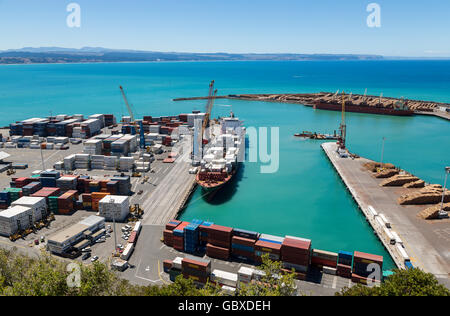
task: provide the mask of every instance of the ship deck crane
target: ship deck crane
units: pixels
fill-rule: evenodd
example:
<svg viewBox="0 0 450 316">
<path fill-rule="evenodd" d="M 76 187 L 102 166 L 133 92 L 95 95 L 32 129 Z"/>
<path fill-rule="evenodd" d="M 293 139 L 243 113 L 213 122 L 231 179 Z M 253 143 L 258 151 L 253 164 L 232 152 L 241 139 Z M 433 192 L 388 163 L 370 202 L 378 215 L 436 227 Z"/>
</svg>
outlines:
<svg viewBox="0 0 450 316">
<path fill-rule="evenodd" d="M 214 79 L 210 84 L 209 88 L 208 99 L 207 106 L 206 104 L 205 116 L 202 127 L 201 133 L 202 139 L 202 143 L 206 142 L 204 141 L 209 141 L 209 137 L 208 136 L 205 140 L 204 135 L 204 134 L 210 122 L 210 119 L 212 110 L 214 103 L 215 98 L 217 94 L 217 90 L 218 89 L 214 90 Z"/>
</svg>

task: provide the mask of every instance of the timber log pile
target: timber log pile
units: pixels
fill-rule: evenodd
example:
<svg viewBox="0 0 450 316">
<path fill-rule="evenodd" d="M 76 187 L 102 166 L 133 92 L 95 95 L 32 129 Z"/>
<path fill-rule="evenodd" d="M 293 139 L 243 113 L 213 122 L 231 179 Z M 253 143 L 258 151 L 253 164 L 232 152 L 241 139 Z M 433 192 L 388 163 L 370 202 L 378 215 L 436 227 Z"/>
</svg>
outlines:
<svg viewBox="0 0 450 316">
<path fill-rule="evenodd" d="M 341 95 L 327 92 L 319 92 L 321 93 L 297 94 L 253 94 L 231 95 L 228 97 L 258 101 L 266 101 L 288 103 L 296 103 L 308 105 L 312 105 L 317 102 L 330 103 L 338 103 L 342 102 Z M 367 96 L 355 94 L 345 96 L 347 105 L 366 106 L 390 108 L 394 108 L 396 103 L 401 100 L 397 98 L 382 97 L 380 102 L 380 96 Z M 404 101 L 410 110 L 428 112 L 432 112 L 440 106 L 450 106 L 450 104 L 428 101 L 414 100 L 404 99 Z"/>
<path fill-rule="evenodd" d="M 419 213 L 418 216 L 423 219 L 427 220 L 438 219 L 439 215 L 439 211 L 441 210 L 441 204 L 438 204 L 427 208 Z M 443 208 L 445 212 L 450 212 L 450 203 L 446 203 Z"/>
<path fill-rule="evenodd" d="M 368 162 L 364 164 L 363 163 L 363 167 L 372 172 L 377 172 L 380 167 L 381 169 L 381 163 L 377 162 Z M 384 169 L 394 169 L 396 168 L 395 165 L 394 165 L 390 163 L 384 163 L 383 166 Z"/>
<path fill-rule="evenodd" d="M 380 183 L 380 186 L 386 187 L 387 186 L 403 186 L 406 184 L 420 180 L 418 177 L 411 175 L 407 175 L 409 174 L 401 175 L 399 174 L 392 177 L 388 178 L 384 180 Z"/>
<path fill-rule="evenodd" d="M 440 203 L 442 199 L 442 195 L 443 191 L 442 186 L 436 184 L 434 185 L 430 185 L 423 188 L 417 191 L 403 195 L 397 200 L 400 205 L 414 205 L 435 204 Z M 444 203 L 450 202 L 450 191 L 446 191 L 444 199 Z"/>
</svg>

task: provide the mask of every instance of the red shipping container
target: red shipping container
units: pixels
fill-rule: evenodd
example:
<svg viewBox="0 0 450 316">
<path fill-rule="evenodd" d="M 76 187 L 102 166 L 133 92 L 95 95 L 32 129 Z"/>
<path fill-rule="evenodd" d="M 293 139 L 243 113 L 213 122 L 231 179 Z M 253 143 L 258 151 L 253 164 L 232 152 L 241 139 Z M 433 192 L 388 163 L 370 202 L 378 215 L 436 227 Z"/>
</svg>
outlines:
<svg viewBox="0 0 450 316">
<path fill-rule="evenodd" d="M 344 265 L 340 264 L 338 264 L 337 267 L 337 275 L 346 278 L 351 278 L 352 276 L 352 270 L 351 266 Z"/>
<path fill-rule="evenodd" d="M 311 264 L 320 267 L 325 266 L 329 267 L 336 268 L 337 264 L 337 262 L 333 260 L 329 260 L 321 258 L 320 258 L 313 256 L 311 259 Z"/>
<path fill-rule="evenodd" d="M 283 252 L 305 253 L 310 253 L 311 249 L 311 241 L 307 240 L 302 240 L 290 238 L 285 238 L 282 244 Z"/>
<path fill-rule="evenodd" d="M 172 247 L 173 247 L 173 232 L 169 230 L 165 230 L 163 233 L 163 236 L 164 242 L 167 246 Z"/>
<path fill-rule="evenodd" d="M 184 249 L 184 237 L 177 236 L 173 236 L 173 248 L 179 251 L 183 251 Z"/>
<path fill-rule="evenodd" d="M 354 254 L 354 262 L 367 263 L 376 263 L 382 266 L 383 262 L 383 257 L 381 256 L 371 254 L 355 251 Z"/>
<path fill-rule="evenodd" d="M 81 198 L 83 202 L 87 203 L 91 203 L 92 202 L 92 198 L 91 194 L 86 193 L 82 193 L 84 194 L 81 194 Z"/>
<path fill-rule="evenodd" d="M 229 259 L 230 253 L 230 249 L 228 248 L 224 248 L 216 246 L 211 244 L 207 244 L 206 251 L 207 256 L 214 258 L 225 260 Z"/>
<path fill-rule="evenodd" d="M 262 240 L 258 240 L 255 244 L 255 249 L 256 251 L 267 252 L 275 254 L 280 254 L 281 252 L 281 244 L 263 241 Z"/>
<path fill-rule="evenodd" d="M 16 188 L 21 188 L 27 185 L 32 182 L 32 179 L 24 177 L 20 177 L 22 178 L 18 178 L 14 181 L 15 183 Z"/>
<path fill-rule="evenodd" d="M 137 240 L 137 235 L 135 231 L 133 231 L 130 235 L 129 240 L 128 238 L 128 243 L 130 243 L 134 244 Z"/>
<path fill-rule="evenodd" d="M 232 239 L 232 244 L 237 244 L 249 247 L 254 247 L 256 242 L 256 241 L 252 239 L 242 238 L 244 237 L 233 236 Z"/>
<path fill-rule="evenodd" d="M 306 266 L 308 266 L 310 263 L 310 258 L 305 256 L 285 256 L 280 259 L 284 262 L 285 262 L 297 265 Z"/>
<path fill-rule="evenodd" d="M 182 261 L 182 269 L 186 268 L 188 269 L 192 269 L 203 272 L 210 273 L 211 269 L 211 261 L 207 260 L 196 260 L 189 258 L 183 258 Z"/>
<path fill-rule="evenodd" d="M 175 220 L 171 220 L 170 222 L 166 224 L 166 230 L 170 230 L 172 231 L 181 224 L 181 221 Z"/>
</svg>

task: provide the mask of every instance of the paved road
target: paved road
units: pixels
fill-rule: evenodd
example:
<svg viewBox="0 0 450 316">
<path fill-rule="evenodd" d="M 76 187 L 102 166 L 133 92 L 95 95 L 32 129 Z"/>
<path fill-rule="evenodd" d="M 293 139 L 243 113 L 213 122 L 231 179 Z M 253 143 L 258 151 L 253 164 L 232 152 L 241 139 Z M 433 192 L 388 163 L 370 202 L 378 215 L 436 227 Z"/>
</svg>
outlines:
<svg viewBox="0 0 450 316">
<path fill-rule="evenodd" d="M 196 177 L 188 172 L 191 166 L 186 158 L 191 154 L 185 151 L 177 160 L 170 171 L 165 176 L 157 186 L 155 190 L 149 195 L 145 199 L 141 205 L 145 212 L 143 222 L 144 225 L 165 225 L 168 221 L 176 216 L 184 201 L 185 197 L 193 186 Z"/>
</svg>

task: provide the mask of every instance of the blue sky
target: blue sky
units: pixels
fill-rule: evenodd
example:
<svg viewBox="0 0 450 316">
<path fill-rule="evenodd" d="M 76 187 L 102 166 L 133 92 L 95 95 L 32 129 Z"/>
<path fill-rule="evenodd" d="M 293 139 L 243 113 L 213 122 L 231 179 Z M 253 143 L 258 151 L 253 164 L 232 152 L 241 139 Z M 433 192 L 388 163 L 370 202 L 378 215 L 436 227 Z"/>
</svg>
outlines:
<svg viewBox="0 0 450 316">
<path fill-rule="evenodd" d="M 433 57 L 450 56 L 450 0 L 385 0 L 381 1 L 347 0 L 154 0 L 0 0 L 0 50 L 25 47 L 54 46 L 79 48 L 85 46 L 162 51 L 200 52 L 309 53 L 357 53 L 380 54 L 390 56 L 416 56 Z M 81 6 L 81 28 L 69 28 L 66 24 L 66 6 L 73 1 Z M 381 28 L 369 28 L 366 23 L 368 13 L 365 8 L 371 1 L 381 5 Z"/>
</svg>

